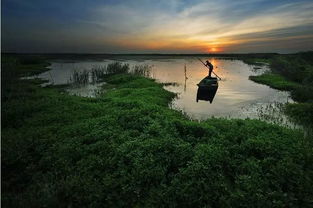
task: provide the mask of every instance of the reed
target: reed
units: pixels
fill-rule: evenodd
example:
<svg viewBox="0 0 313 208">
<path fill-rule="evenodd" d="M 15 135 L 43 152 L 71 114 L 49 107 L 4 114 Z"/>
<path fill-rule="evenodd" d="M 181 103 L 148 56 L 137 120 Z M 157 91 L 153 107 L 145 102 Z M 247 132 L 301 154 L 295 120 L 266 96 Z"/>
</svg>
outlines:
<svg viewBox="0 0 313 208">
<path fill-rule="evenodd" d="M 72 75 L 70 79 L 70 82 L 74 84 L 78 84 L 81 85 L 89 83 L 89 71 L 85 70 L 81 71 L 74 70 Z"/>
<path fill-rule="evenodd" d="M 90 75 L 91 73 L 91 79 L 93 83 L 95 83 L 103 80 L 105 77 L 107 73 L 107 66 L 94 66 L 91 70 Z"/>
<path fill-rule="evenodd" d="M 132 67 L 131 73 L 135 75 L 147 77 L 150 77 L 151 73 L 151 70 L 153 66 L 151 65 L 145 64 L 143 65 L 136 65 Z"/>
<path fill-rule="evenodd" d="M 71 76 L 69 81 L 70 83 L 76 85 L 74 84 L 82 85 L 89 84 L 93 84 L 102 81 L 107 74 L 108 74 L 107 70 L 107 66 L 93 66 L 91 70 L 84 69 L 86 70 L 80 71 L 74 70 Z"/>
<path fill-rule="evenodd" d="M 106 69 L 107 74 L 119 74 L 128 73 L 130 68 L 129 65 L 130 64 L 123 64 L 120 62 L 115 62 L 108 64 L 108 65 Z"/>
<path fill-rule="evenodd" d="M 112 63 L 111 63 L 106 66 L 93 66 L 91 70 L 84 69 L 86 70 L 80 71 L 74 70 L 70 78 L 69 83 L 74 84 L 82 85 L 89 84 L 93 84 L 99 82 L 101 82 L 106 76 L 114 74 L 132 74 L 137 76 L 150 77 L 150 73 L 152 66 L 147 64 L 141 65 L 137 65 L 133 66 L 130 70 L 129 64 L 123 64 L 120 62 L 114 62 Z"/>
</svg>

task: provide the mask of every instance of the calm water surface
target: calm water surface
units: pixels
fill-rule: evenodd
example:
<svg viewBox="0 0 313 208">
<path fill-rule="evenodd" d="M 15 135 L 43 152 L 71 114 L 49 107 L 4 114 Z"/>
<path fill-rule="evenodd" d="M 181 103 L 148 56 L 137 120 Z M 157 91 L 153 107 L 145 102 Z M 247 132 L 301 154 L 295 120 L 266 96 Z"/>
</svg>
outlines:
<svg viewBox="0 0 313 208">
<path fill-rule="evenodd" d="M 258 69 L 254 66 L 248 65 L 239 60 L 235 60 L 214 58 L 208 58 L 215 67 L 215 71 L 222 79 L 219 83 L 219 87 L 212 103 L 204 101 L 195 102 L 198 88 L 197 84 L 209 73 L 200 61 L 194 58 L 151 58 L 149 59 L 127 59 L 117 60 L 133 65 L 144 64 L 148 64 L 153 66 L 150 73 L 151 77 L 162 83 L 178 83 L 174 85 L 165 86 L 165 89 L 177 93 L 177 97 L 171 102 L 170 107 L 183 112 L 192 119 L 199 120 L 203 120 L 211 117 L 244 118 L 255 118 L 285 125 L 289 125 L 290 123 L 281 111 L 282 104 L 289 102 L 293 102 L 288 92 L 284 92 L 269 88 L 268 86 L 259 84 L 249 80 L 249 76 L 260 74 L 269 69 L 266 65 L 262 66 Z M 56 61 L 51 63 L 50 70 L 39 75 L 39 78 L 47 79 L 52 84 L 68 84 L 73 71 L 88 70 L 95 66 L 103 66 L 115 60 L 103 60 L 101 61 Z M 99 88 L 100 84 L 94 85 L 91 84 L 83 86 L 77 87 L 72 86 L 67 89 L 69 93 L 84 96 L 94 96 Z M 186 67 L 186 77 L 185 74 L 185 65 Z"/>
</svg>

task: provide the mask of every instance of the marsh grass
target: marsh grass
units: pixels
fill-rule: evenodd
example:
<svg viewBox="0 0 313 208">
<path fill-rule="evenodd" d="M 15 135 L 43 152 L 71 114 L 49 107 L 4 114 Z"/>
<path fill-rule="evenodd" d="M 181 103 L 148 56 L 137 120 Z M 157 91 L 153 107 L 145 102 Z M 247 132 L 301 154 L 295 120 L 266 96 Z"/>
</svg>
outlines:
<svg viewBox="0 0 313 208">
<path fill-rule="evenodd" d="M 161 83 L 165 86 L 179 86 L 180 84 L 176 82 L 167 82 L 165 83 Z"/>
<path fill-rule="evenodd" d="M 2 159 L 2 207 L 83 207 L 256 207 L 310 207 L 313 195 L 312 186 L 312 141 L 303 139 L 303 132 L 289 129 L 255 120 L 225 119 L 209 119 L 203 122 L 191 121 L 178 112 L 167 108 L 174 94 L 165 90 L 163 85 L 145 77 L 128 74 L 113 74 L 104 78 L 114 89 L 94 99 L 62 94 L 55 88 L 41 88 L 35 81 L 17 79 L 21 89 L 11 91 L 12 98 L 2 103 Z"/>
<path fill-rule="evenodd" d="M 90 75 L 89 71 L 85 70 L 81 71 L 78 71 L 74 70 L 72 75 L 70 79 L 70 82 L 76 84 L 85 84 L 89 83 L 89 73 Z"/>
<path fill-rule="evenodd" d="M 147 64 L 140 65 L 136 65 L 131 68 L 130 68 L 129 64 L 124 64 L 120 62 L 113 62 L 115 63 L 111 63 L 106 66 L 93 66 L 90 71 L 86 69 L 81 71 L 75 70 L 73 72 L 70 78 L 69 83 L 71 83 L 75 85 L 79 85 L 94 84 L 103 81 L 107 76 L 117 74 L 131 74 L 137 76 L 150 77 L 150 73 L 152 66 Z"/>
<path fill-rule="evenodd" d="M 126 63 L 124 64 L 120 62 L 115 62 L 108 64 L 108 65 L 106 69 L 107 74 L 119 74 L 128 73 L 130 68 L 129 66 L 130 65 Z"/>
<path fill-rule="evenodd" d="M 142 65 L 136 65 L 132 67 L 131 73 L 138 76 L 150 77 L 151 73 L 151 70 L 153 66 L 152 65 L 144 64 Z"/>
<path fill-rule="evenodd" d="M 241 58 L 242 61 L 247 64 L 251 65 L 262 66 L 266 64 L 270 64 L 271 63 L 271 59 L 265 58 Z"/>
<path fill-rule="evenodd" d="M 312 133 L 313 131 L 313 103 L 290 103 L 285 106 L 285 113 L 291 117 L 294 122 L 299 123 L 302 125 Z"/>
<path fill-rule="evenodd" d="M 291 128 L 299 128 L 301 127 L 295 124 L 298 122 L 293 122 L 295 121 L 290 119 L 284 114 L 285 112 L 286 104 L 284 103 L 277 102 L 273 102 L 257 108 L 257 113 L 260 120 L 283 126 Z"/>
<path fill-rule="evenodd" d="M 105 66 L 93 66 L 91 70 L 91 75 L 93 83 L 94 82 L 98 82 L 99 80 L 103 80 L 107 74 L 107 67 Z"/>
<path fill-rule="evenodd" d="M 298 83 L 288 80 L 281 75 L 276 73 L 268 72 L 258 76 L 250 76 L 249 79 L 261 84 L 265 84 L 268 85 L 273 88 L 276 89 L 288 91 L 292 90 L 301 85 L 298 84 Z"/>
<path fill-rule="evenodd" d="M 74 70 L 70 78 L 69 83 L 71 83 L 75 85 L 79 85 L 94 84 L 103 81 L 104 78 L 109 75 L 112 74 L 126 73 L 130 70 L 128 64 L 122 64 L 118 62 L 114 62 L 114 63 L 109 64 L 106 66 L 94 66 L 89 70 L 85 69 L 80 71 L 76 70 Z"/>
<path fill-rule="evenodd" d="M 47 61 L 37 56 L 20 55 L 17 57 L 13 55 L 3 55 L 2 53 L 1 58 L 1 103 L 10 99 L 14 96 L 14 92 L 22 90 L 23 86 L 19 81 L 20 77 L 30 76 L 38 73 L 43 72 L 49 70 L 46 68 L 49 64 Z M 44 81 L 34 80 L 31 82 L 39 83 L 43 83 Z"/>
<path fill-rule="evenodd" d="M 249 78 L 254 81 L 260 83 L 268 85 L 271 87 L 276 89 L 290 91 L 291 93 L 291 97 L 296 101 L 301 103 L 287 104 L 284 112 L 294 121 L 301 125 L 312 129 L 313 123 L 313 103 L 313 51 L 309 52 L 305 52 L 289 55 L 283 55 L 275 56 L 270 62 L 271 72 L 267 72 L 259 76 L 250 76 Z"/>
<path fill-rule="evenodd" d="M 91 70 L 81 70 L 83 71 L 74 70 L 70 78 L 69 83 L 76 85 L 94 84 L 99 82 L 102 81 L 107 74 L 107 70 L 106 66 L 93 66 Z"/>
</svg>

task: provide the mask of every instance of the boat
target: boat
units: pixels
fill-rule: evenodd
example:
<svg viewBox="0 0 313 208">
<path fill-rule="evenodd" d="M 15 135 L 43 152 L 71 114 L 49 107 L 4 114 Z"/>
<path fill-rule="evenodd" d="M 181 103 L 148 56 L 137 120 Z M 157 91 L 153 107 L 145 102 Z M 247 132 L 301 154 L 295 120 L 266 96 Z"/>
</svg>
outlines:
<svg viewBox="0 0 313 208">
<path fill-rule="evenodd" d="M 196 101 L 198 102 L 200 100 L 208 101 L 211 103 L 212 103 L 218 88 L 218 81 L 217 77 L 211 77 L 207 76 L 198 83 L 198 89 Z"/>
</svg>

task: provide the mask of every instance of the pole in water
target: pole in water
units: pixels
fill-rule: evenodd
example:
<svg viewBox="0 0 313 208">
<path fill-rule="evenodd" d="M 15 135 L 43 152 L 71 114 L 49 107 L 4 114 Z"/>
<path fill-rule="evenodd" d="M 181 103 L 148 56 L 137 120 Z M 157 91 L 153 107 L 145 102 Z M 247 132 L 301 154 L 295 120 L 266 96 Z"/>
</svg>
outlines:
<svg viewBox="0 0 313 208">
<path fill-rule="evenodd" d="M 186 65 L 185 63 L 184 68 L 185 79 L 184 82 L 184 90 L 186 93 L 186 82 L 188 78 L 186 72 L 187 68 L 186 70 Z"/>
</svg>

